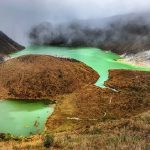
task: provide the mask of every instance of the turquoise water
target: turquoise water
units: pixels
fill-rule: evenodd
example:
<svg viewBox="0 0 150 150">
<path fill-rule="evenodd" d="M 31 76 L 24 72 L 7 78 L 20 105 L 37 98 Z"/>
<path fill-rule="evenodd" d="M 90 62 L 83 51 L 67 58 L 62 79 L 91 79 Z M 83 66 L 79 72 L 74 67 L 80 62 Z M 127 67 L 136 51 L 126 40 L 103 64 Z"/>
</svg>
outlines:
<svg viewBox="0 0 150 150">
<path fill-rule="evenodd" d="M 40 133 L 42 132 L 44 128 L 44 124 L 48 116 L 53 113 L 54 107 L 53 105 L 48 106 L 48 105 L 43 103 L 43 102 L 33 102 L 28 101 L 8 100 L 1 100 L 0 103 L 0 115 L 1 113 L 0 122 L 0 133 L 11 133 L 12 135 L 21 136 L 26 136 L 31 135 L 36 133 Z"/>
<path fill-rule="evenodd" d="M 100 77 L 96 84 L 98 86 L 103 86 L 104 80 L 105 82 L 108 78 L 108 70 L 113 69 L 121 69 L 140 70 L 150 71 L 150 69 L 146 69 L 141 67 L 131 65 L 115 61 L 121 57 L 109 51 L 106 52 L 96 48 L 71 48 L 63 47 L 37 46 L 31 46 L 24 50 L 11 55 L 13 57 L 17 57 L 22 55 L 31 54 L 43 54 L 55 56 L 66 57 L 73 58 L 79 60 L 83 62 L 94 69 L 95 70 L 100 74 Z"/>
<path fill-rule="evenodd" d="M 52 113 L 54 109 L 53 105 L 49 106 L 41 102 L 16 101 L 8 100 L 3 100 L 5 101 L 0 101 L 0 115 L 1 113 L 0 122 L 0 133 L 10 133 L 14 135 L 29 136 L 27 135 L 38 133 L 44 130 L 44 124 L 48 116 Z M 76 48 L 54 47 L 32 46 L 27 48 L 26 49 L 16 53 L 12 54 L 11 57 L 17 57 L 22 55 L 31 54 L 43 54 L 56 56 L 73 58 L 79 60 L 83 62 L 94 69 L 95 70 L 100 74 L 100 77 L 96 84 L 96 85 L 101 86 L 103 87 L 103 83 L 108 79 L 108 70 L 111 69 L 122 69 L 141 70 L 150 71 L 150 69 L 141 68 L 141 67 L 134 66 L 119 62 L 115 61 L 121 57 L 117 55 L 110 52 L 105 52 L 99 49 L 95 48 Z"/>
</svg>

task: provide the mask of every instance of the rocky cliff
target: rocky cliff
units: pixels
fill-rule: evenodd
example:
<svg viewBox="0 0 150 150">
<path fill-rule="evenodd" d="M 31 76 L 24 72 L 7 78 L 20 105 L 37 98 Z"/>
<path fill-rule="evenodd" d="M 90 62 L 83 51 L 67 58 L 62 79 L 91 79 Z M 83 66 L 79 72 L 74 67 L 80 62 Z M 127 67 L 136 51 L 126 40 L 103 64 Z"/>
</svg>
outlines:
<svg viewBox="0 0 150 150">
<path fill-rule="evenodd" d="M 21 50 L 25 48 L 26 47 L 22 46 L 14 41 L 6 35 L 1 31 L 0 32 L 0 53 L 3 54 L 8 54 Z"/>
</svg>

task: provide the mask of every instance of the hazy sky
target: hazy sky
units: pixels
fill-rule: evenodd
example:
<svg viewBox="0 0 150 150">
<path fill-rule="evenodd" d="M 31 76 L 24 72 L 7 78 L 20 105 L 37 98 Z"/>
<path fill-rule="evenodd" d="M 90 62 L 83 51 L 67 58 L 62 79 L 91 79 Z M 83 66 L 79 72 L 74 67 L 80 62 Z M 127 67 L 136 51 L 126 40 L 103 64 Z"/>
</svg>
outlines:
<svg viewBox="0 0 150 150">
<path fill-rule="evenodd" d="M 98 18 L 115 15 L 120 14 L 128 13 L 130 12 L 145 11 L 149 10 L 150 6 L 150 0 L 95 0 L 0 0 L 0 29 L 19 42 L 24 43 L 25 39 L 25 35 L 27 31 L 31 28 L 31 26 L 44 21 L 55 21 L 59 22 L 64 21 L 68 21 L 76 19 L 81 19 Z"/>
</svg>

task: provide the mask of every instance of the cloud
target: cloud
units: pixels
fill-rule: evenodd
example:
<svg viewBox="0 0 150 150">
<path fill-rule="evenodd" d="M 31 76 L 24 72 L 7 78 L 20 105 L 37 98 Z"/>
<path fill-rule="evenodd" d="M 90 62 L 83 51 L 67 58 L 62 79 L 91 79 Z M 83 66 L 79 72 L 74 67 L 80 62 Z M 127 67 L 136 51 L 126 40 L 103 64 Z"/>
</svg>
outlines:
<svg viewBox="0 0 150 150">
<path fill-rule="evenodd" d="M 103 18 L 104 17 L 121 14 L 132 12 L 147 11 L 150 7 L 150 1 L 148 0 L 142 0 L 144 1 L 138 0 L 84 0 L 4 0 L 6 1 L 2 0 L 0 2 L 0 30 L 2 30 L 8 34 L 10 36 L 20 42 L 24 41 L 24 36 L 31 26 L 32 26 L 41 22 L 46 21 L 56 22 L 71 21 L 77 19 Z"/>
</svg>

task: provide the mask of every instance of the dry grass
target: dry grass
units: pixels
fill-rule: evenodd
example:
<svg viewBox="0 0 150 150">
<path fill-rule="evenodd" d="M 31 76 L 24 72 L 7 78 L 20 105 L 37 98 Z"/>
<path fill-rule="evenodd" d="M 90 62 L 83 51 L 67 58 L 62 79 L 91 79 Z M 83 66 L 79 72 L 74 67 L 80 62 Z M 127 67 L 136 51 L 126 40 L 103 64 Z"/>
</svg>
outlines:
<svg viewBox="0 0 150 150">
<path fill-rule="evenodd" d="M 98 87 L 91 85 L 87 85 L 71 94 L 70 94 L 57 97 L 55 98 L 58 99 L 55 110 L 52 116 L 49 117 L 46 124 L 46 127 L 50 130 L 54 132 L 72 131 L 76 129 L 80 130 L 81 129 L 95 124 L 98 122 L 103 122 L 117 120 L 123 118 L 129 118 L 147 111 L 150 109 L 150 97 L 139 92 L 135 92 L 129 91 L 124 92 L 124 90 L 121 92 L 116 92 L 109 89 L 102 89 Z"/>
<path fill-rule="evenodd" d="M 54 134 L 54 143 L 50 149 L 62 149 L 67 150 L 71 149 L 76 150 L 100 150 L 98 149 L 107 150 L 128 150 L 132 149 L 139 150 L 149 150 L 150 148 L 150 90 L 149 91 L 150 83 L 150 74 L 145 72 L 140 72 L 136 71 L 134 72 L 128 71 L 121 70 L 117 71 L 112 71 L 110 78 L 106 84 L 114 88 L 116 87 L 117 91 L 110 89 L 102 89 L 93 85 L 84 83 L 81 88 L 77 83 L 75 84 L 77 89 L 71 93 L 67 93 L 62 95 L 57 95 L 53 98 L 57 101 L 56 108 L 52 116 L 49 117 L 46 123 L 45 128 L 45 132 L 50 132 Z M 33 137 L 27 141 L 23 140 L 18 142 L 16 141 L 0 142 L 0 149 L 4 150 L 6 148 L 20 150 L 20 149 L 29 150 L 35 149 L 43 150 L 45 149 L 43 145 L 44 135 L 40 135 Z M 89 71 L 87 78 L 84 75 L 84 79 L 87 79 L 86 81 L 93 82 L 95 79 Z M 135 76 L 136 76 L 138 80 L 134 80 Z M 90 80 L 91 75 L 93 80 L 91 81 Z M 84 81 L 82 78 L 81 80 L 83 83 Z M 70 80 L 73 78 L 69 78 Z"/>
<path fill-rule="evenodd" d="M 80 62 L 67 59 L 64 59 L 50 56 L 40 55 L 26 55 L 28 56 L 23 56 L 9 60 L 0 64 L 0 94 L 1 98 L 7 98 L 30 99 L 42 99 L 47 98 L 52 99 L 54 96 L 66 93 L 70 93 L 79 88 L 84 84 L 92 84 L 96 82 L 99 77 L 99 75 L 91 68 Z"/>
<path fill-rule="evenodd" d="M 128 150 L 132 149 L 139 150 L 149 150 L 150 148 L 150 124 L 144 119 L 148 117 L 146 116 L 150 116 L 150 111 L 149 111 L 145 113 L 143 113 L 130 119 L 124 119 L 116 121 L 111 122 L 111 124 L 108 122 L 98 123 L 97 125 L 91 126 L 88 130 L 87 128 L 86 133 L 78 134 L 68 134 L 66 133 L 62 136 L 58 135 L 58 137 L 55 142 L 55 146 L 60 147 L 60 149 L 65 149 L 84 150 L 82 149 L 97 150 L 101 149 L 108 150 Z"/>
<path fill-rule="evenodd" d="M 54 149 L 75 150 L 85 150 L 83 149 L 92 150 L 100 150 L 98 149 L 107 150 L 128 150 L 132 149 L 137 150 L 149 150 L 150 146 L 150 125 L 149 121 L 150 111 L 147 111 L 147 112 L 140 114 L 129 119 L 113 120 L 115 121 L 98 122 L 97 124 L 89 126 L 86 130 L 83 129 L 82 133 L 79 133 L 78 130 L 71 132 L 67 132 L 55 133 L 54 143 L 52 147 L 48 149 L 56 150 Z M 43 150 L 47 149 L 43 147 L 43 135 L 41 136 L 35 136 L 25 141 L 21 141 L 17 142 L 13 141 L 3 142 L 0 143 L 0 150 L 6 150 L 4 149 L 13 150 Z"/>
</svg>

